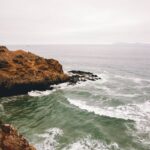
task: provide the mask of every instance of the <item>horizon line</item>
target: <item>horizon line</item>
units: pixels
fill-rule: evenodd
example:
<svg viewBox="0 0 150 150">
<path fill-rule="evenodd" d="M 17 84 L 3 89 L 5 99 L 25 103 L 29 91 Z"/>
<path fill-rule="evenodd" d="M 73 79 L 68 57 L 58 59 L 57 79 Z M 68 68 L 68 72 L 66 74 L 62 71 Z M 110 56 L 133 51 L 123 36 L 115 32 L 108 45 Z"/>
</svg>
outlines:
<svg viewBox="0 0 150 150">
<path fill-rule="evenodd" d="M 17 46 L 22 45 L 26 46 L 37 45 L 150 45 L 150 42 L 132 42 L 134 43 L 128 42 L 117 42 L 115 43 L 92 43 L 94 44 L 90 43 L 91 44 L 85 43 L 46 43 L 44 44 L 40 43 L 42 44 L 32 43 L 22 43 L 16 44 L 18 43 L 12 44 L 13 43 L 7 44 L 0 44 L 2 46 L 8 46 L 6 45 L 11 46 L 15 46 L 19 45 Z"/>
</svg>

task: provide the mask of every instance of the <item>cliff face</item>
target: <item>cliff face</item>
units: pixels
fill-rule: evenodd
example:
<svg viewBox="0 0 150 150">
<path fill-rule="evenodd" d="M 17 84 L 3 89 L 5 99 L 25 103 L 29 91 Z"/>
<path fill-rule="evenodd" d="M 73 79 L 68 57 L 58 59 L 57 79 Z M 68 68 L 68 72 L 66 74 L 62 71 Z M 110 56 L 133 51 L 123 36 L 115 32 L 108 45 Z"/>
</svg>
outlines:
<svg viewBox="0 0 150 150">
<path fill-rule="evenodd" d="M 1 124 L 0 127 L 0 149 L 3 150 L 36 150 L 33 146 L 29 144 L 27 140 L 20 134 L 19 134 L 15 128 L 10 125 L 6 124 Z"/>
<path fill-rule="evenodd" d="M 18 94 L 22 94 L 26 93 L 31 90 L 44 90 L 48 88 L 50 84 L 55 84 L 67 81 L 68 80 L 68 76 L 63 72 L 62 66 L 57 60 L 51 59 L 45 59 L 29 52 L 26 52 L 22 50 L 13 51 L 9 51 L 5 46 L 0 46 L 0 96 L 6 96 Z"/>
</svg>

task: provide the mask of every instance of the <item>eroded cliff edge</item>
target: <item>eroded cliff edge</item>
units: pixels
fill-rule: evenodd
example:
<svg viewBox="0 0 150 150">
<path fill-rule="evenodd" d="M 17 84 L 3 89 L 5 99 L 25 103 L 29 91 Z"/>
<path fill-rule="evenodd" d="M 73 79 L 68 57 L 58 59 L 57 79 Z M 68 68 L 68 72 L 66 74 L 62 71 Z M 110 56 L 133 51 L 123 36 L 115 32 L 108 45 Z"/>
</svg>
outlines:
<svg viewBox="0 0 150 150">
<path fill-rule="evenodd" d="M 46 59 L 36 55 L 32 53 L 21 50 L 12 51 L 8 50 L 5 46 L 0 46 L 0 97 L 5 96 L 9 96 L 13 95 L 24 94 L 32 90 L 44 90 L 50 88 L 50 85 L 55 84 L 66 82 L 69 78 L 69 76 L 63 72 L 62 66 L 57 60 L 51 59 Z"/>
<path fill-rule="evenodd" d="M 20 134 L 18 132 L 14 127 L 8 124 L 3 124 L 1 121 L 0 123 L 0 150 L 36 150 L 33 146 L 29 144 L 27 140 Z"/>
</svg>

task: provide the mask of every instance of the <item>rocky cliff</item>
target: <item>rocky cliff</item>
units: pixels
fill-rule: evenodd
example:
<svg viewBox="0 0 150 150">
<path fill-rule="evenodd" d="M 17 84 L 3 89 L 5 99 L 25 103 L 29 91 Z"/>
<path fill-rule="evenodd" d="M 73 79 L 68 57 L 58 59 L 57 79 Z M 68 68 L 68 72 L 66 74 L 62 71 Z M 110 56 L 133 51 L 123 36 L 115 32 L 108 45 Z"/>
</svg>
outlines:
<svg viewBox="0 0 150 150">
<path fill-rule="evenodd" d="M 19 94 L 24 94 L 32 90 L 43 90 L 48 89 L 50 85 L 55 84 L 61 83 L 67 81 L 69 77 L 63 72 L 62 66 L 57 60 L 51 59 L 45 59 L 36 55 L 32 53 L 21 50 L 12 51 L 8 50 L 5 46 L 0 46 L 0 96 L 7 96 Z"/>
<path fill-rule="evenodd" d="M 29 144 L 27 140 L 20 134 L 17 131 L 14 127 L 8 124 L 4 124 L 0 123 L 0 150 L 36 150 L 33 146 Z"/>
</svg>

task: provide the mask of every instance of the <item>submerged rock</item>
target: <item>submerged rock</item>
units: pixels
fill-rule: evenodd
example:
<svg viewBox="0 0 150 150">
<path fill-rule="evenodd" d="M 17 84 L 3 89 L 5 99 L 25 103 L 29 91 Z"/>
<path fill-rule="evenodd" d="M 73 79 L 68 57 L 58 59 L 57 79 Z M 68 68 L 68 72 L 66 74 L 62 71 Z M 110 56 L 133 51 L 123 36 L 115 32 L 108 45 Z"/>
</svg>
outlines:
<svg viewBox="0 0 150 150">
<path fill-rule="evenodd" d="M 20 134 L 17 131 L 14 127 L 8 124 L 2 124 L 2 122 L 0 122 L 0 150 L 36 150 L 33 146 L 29 144 L 27 140 Z"/>
<path fill-rule="evenodd" d="M 4 46 L 0 46 L 0 97 L 4 96 L 8 96 L 20 94 L 24 94 L 32 90 L 42 90 L 49 89 L 49 85 L 61 83 L 66 81 L 70 78 L 63 71 L 62 66 L 57 60 L 51 59 L 46 59 L 38 56 L 29 52 L 26 52 L 22 50 L 11 51 L 9 50 Z"/>
</svg>

